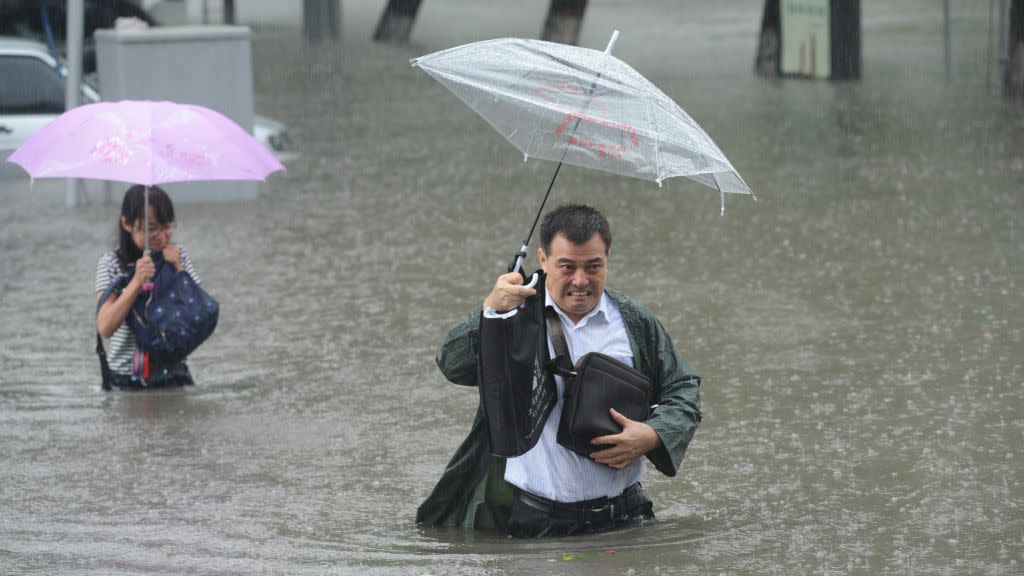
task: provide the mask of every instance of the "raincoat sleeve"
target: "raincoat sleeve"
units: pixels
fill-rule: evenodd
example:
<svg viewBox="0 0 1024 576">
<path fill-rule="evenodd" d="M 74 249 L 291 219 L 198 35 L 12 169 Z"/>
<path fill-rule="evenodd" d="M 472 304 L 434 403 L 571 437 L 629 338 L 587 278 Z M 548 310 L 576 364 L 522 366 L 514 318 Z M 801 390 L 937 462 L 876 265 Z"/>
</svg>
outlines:
<svg viewBox="0 0 1024 576">
<path fill-rule="evenodd" d="M 701 380 L 679 353 L 670 337 L 656 318 L 651 315 L 646 323 L 648 328 L 647 342 L 651 355 L 651 372 L 657 387 L 656 401 L 658 405 L 646 423 L 653 428 L 663 443 L 647 455 L 657 470 L 670 477 L 676 475 L 689 444 L 693 438 L 701 418 L 699 389 Z"/>
<path fill-rule="evenodd" d="M 447 380 L 453 383 L 466 386 L 477 386 L 477 357 L 479 349 L 479 328 L 482 306 L 478 306 L 465 320 L 451 329 L 444 340 L 438 352 L 435 360 L 440 370 Z"/>
</svg>

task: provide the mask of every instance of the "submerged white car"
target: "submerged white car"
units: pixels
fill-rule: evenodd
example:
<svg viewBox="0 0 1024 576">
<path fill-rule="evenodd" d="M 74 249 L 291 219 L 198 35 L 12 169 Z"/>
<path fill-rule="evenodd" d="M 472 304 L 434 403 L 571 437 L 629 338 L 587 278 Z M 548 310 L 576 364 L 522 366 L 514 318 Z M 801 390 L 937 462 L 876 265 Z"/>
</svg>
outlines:
<svg viewBox="0 0 1024 576">
<path fill-rule="evenodd" d="M 59 67 L 60 63 L 51 55 L 43 44 L 27 39 L 11 37 L 0 37 L 0 160 L 4 159 L 34 133 L 65 110 L 65 79 Z M 297 157 L 288 135 L 287 128 L 281 123 L 260 115 L 253 115 L 253 136 L 267 148 L 283 163 Z M 97 102 L 101 100 L 99 93 L 87 83 L 83 83 L 80 89 L 81 103 Z"/>
</svg>

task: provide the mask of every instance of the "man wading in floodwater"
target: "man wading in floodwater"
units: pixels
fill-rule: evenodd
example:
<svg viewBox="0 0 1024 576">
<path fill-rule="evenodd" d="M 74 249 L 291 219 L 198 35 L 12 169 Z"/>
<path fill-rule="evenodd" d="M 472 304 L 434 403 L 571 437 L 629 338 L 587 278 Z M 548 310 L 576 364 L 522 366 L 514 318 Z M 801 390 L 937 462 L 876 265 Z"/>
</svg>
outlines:
<svg viewBox="0 0 1024 576">
<path fill-rule="evenodd" d="M 649 310 L 618 292 L 605 289 L 612 237 L 608 223 L 602 214 L 589 206 L 568 204 L 547 214 L 542 223 L 538 259 L 546 275 L 546 304 L 556 311 L 567 340 L 572 364 L 589 352 L 601 352 L 642 372 L 653 384 L 655 408 L 644 422 L 631 420 L 612 410 L 610 414 L 622 432 L 597 438 L 592 443 L 607 446 L 585 456 L 565 448 L 556 440 L 563 407 L 564 378 L 554 376 L 558 396 L 536 444 L 520 456 L 503 458 L 490 454 L 488 432 L 479 409 L 469 436 L 459 448 L 430 496 L 418 509 L 416 522 L 423 526 L 454 526 L 503 529 L 515 537 L 553 536 L 601 531 L 654 517 L 652 503 L 640 483 L 645 473 L 644 455 L 665 475 L 674 476 L 700 421 L 699 378 L 678 352 L 661 324 Z M 449 382 L 476 387 L 480 317 L 511 319 L 520 305 L 537 291 L 523 286 L 523 276 L 515 272 L 500 276 L 482 305 L 449 332 L 436 357 L 437 364 Z"/>
</svg>

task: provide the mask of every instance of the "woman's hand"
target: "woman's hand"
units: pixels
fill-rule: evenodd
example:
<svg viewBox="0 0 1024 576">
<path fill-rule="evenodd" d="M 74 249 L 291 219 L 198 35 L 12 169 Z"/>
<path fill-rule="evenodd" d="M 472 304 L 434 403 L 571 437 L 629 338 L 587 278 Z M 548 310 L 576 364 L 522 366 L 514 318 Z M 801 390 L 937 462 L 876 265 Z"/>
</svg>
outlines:
<svg viewBox="0 0 1024 576">
<path fill-rule="evenodd" d="M 144 254 L 141 258 L 136 261 L 134 274 L 132 280 L 140 286 L 150 281 L 155 274 L 155 266 L 149 254 Z"/>
<path fill-rule="evenodd" d="M 164 260 L 168 263 L 174 266 L 176 271 L 182 271 L 182 266 L 180 256 L 180 249 L 178 245 L 174 244 L 170 244 L 163 248 L 162 253 Z"/>
<path fill-rule="evenodd" d="M 149 254 L 145 254 L 136 261 L 134 273 L 130 281 L 121 293 L 111 292 L 97 312 L 96 323 L 98 333 L 105 338 L 110 338 L 114 333 L 124 322 L 134 302 L 143 289 L 143 285 L 152 279 L 155 274 L 155 266 Z M 104 292 L 98 291 L 96 294 L 97 302 Z"/>
</svg>

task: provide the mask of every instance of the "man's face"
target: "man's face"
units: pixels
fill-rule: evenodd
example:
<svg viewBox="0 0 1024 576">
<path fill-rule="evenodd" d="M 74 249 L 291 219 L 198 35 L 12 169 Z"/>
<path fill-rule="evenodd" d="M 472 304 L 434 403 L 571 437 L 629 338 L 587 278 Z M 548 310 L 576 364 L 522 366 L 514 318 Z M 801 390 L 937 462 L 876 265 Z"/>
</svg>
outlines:
<svg viewBox="0 0 1024 576">
<path fill-rule="evenodd" d="M 576 323 L 597 306 L 604 291 L 606 281 L 609 252 L 600 234 L 595 234 L 584 244 L 573 244 L 562 234 L 557 234 L 551 242 L 550 253 L 546 254 L 543 249 L 538 249 L 538 259 L 547 277 L 545 286 L 553 301 Z"/>
</svg>

